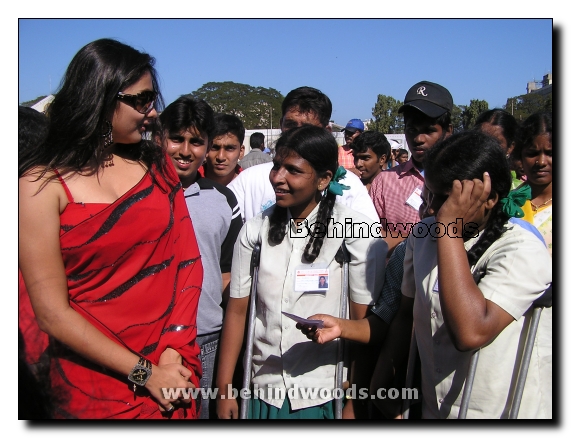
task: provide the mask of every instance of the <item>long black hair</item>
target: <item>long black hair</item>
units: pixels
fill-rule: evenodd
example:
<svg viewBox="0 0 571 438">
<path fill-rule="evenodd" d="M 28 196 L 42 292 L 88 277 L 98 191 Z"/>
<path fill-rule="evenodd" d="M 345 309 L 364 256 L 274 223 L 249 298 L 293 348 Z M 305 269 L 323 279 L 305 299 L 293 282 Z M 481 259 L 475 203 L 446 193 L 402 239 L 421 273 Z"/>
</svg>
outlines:
<svg viewBox="0 0 571 438">
<path fill-rule="evenodd" d="M 471 267 L 475 264 L 481 256 L 506 230 L 505 225 L 509 218 L 502 210 L 499 200 L 509 195 L 512 180 L 507 159 L 497 139 L 489 135 L 476 131 L 467 131 L 450 136 L 445 140 L 436 144 L 426 152 L 424 163 L 425 176 L 438 191 L 446 192 L 451 190 L 454 180 L 463 180 L 482 179 L 485 171 L 489 173 L 492 187 L 490 197 L 498 195 L 498 201 L 489 214 L 487 225 L 478 241 L 468 252 L 468 259 Z"/>
<path fill-rule="evenodd" d="M 42 176 L 49 170 L 57 170 L 63 174 L 70 172 L 89 171 L 95 173 L 104 160 L 103 135 L 108 129 L 108 125 L 117 105 L 117 94 L 138 81 L 146 72 L 150 73 L 157 98 L 155 105 L 156 110 L 160 111 L 164 106 L 159 87 L 154 58 L 131 47 L 112 39 L 101 39 L 92 42 L 80 49 L 69 64 L 59 89 L 47 111 L 50 124 L 49 131 L 44 147 L 23 158 L 20 168 L 24 172 L 38 165 L 44 167 Z M 139 155 L 138 159 L 147 165 L 153 175 L 153 164 L 165 176 L 166 160 L 163 151 L 150 141 L 143 140 L 138 147 Z"/>
<path fill-rule="evenodd" d="M 338 167 L 338 147 L 335 139 L 330 132 L 323 128 L 310 125 L 305 125 L 284 132 L 276 143 L 276 158 L 283 159 L 292 153 L 297 154 L 309 163 L 315 171 L 318 177 L 323 177 L 329 170 L 334 176 Z M 276 205 L 274 210 L 270 217 L 269 240 L 273 243 L 278 244 L 282 242 L 287 228 L 287 209 Z M 326 196 L 320 199 L 316 220 L 316 224 L 327 224 L 332 212 L 336 196 L 328 190 Z M 312 262 L 318 257 L 324 238 L 324 233 L 310 233 L 310 238 L 304 252 L 305 261 Z"/>
<path fill-rule="evenodd" d="M 29 107 L 18 106 L 18 148 L 19 176 L 22 176 L 21 165 L 26 156 L 34 155 L 43 148 L 43 144 L 48 133 L 49 125 L 49 121 L 46 115 Z"/>
</svg>

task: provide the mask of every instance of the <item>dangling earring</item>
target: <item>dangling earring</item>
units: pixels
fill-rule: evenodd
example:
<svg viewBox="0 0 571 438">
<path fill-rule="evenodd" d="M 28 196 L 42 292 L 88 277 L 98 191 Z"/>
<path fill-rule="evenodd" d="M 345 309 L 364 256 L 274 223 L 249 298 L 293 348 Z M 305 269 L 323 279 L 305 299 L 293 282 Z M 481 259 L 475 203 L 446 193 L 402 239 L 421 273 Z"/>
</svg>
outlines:
<svg viewBox="0 0 571 438">
<path fill-rule="evenodd" d="M 112 126 L 111 122 L 107 121 L 105 121 L 106 127 L 107 125 L 107 130 L 102 136 L 104 139 L 104 148 L 108 148 L 113 142 L 112 130 Z"/>
<path fill-rule="evenodd" d="M 104 140 L 104 151 L 113 144 L 112 125 L 110 121 L 105 121 L 106 127 L 107 125 L 107 130 L 102 136 Z M 104 167 L 110 167 L 114 166 L 113 158 L 114 158 L 112 153 L 110 154 L 104 154 L 103 160 L 104 162 Z"/>
</svg>

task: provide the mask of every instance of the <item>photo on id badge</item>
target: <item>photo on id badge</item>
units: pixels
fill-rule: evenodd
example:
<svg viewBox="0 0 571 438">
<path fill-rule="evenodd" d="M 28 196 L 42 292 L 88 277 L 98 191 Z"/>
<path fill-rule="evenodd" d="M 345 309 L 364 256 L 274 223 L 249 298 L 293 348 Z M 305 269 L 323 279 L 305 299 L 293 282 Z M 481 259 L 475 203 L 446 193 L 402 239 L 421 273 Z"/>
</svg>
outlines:
<svg viewBox="0 0 571 438">
<path fill-rule="evenodd" d="M 329 269 L 325 267 L 321 267 L 313 265 L 308 268 L 307 265 L 297 267 L 295 270 L 295 280 L 294 291 L 303 293 L 316 292 L 320 292 L 325 293 L 329 288 Z"/>
</svg>

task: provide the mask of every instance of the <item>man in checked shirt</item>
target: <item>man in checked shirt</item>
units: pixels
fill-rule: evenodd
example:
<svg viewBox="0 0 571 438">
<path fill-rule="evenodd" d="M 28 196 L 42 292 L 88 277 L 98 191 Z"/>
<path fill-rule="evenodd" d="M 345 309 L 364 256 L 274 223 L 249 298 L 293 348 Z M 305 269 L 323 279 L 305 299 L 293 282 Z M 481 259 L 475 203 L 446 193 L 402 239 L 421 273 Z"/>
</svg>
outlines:
<svg viewBox="0 0 571 438">
<path fill-rule="evenodd" d="M 453 107 L 453 100 L 450 91 L 438 84 L 426 81 L 422 81 L 410 88 L 406 95 L 403 106 L 399 107 L 399 113 L 404 113 L 405 135 L 412 156 L 410 160 L 403 164 L 382 172 L 375 179 L 371 185 L 370 194 L 381 222 L 383 228 L 386 232 L 386 241 L 389 247 L 389 256 L 396 245 L 407 237 L 414 225 L 420 220 L 418 210 L 421 203 L 420 197 L 424 183 L 424 172 L 422 163 L 426 151 L 434 145 L 452 134 L 451 114 Z"/>
</svg>

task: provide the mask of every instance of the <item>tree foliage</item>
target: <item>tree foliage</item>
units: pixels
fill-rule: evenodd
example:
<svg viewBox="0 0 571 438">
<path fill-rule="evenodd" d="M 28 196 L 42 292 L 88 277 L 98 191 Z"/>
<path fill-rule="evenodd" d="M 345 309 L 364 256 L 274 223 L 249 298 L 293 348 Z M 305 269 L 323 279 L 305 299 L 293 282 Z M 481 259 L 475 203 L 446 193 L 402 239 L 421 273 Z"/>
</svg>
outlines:
<svg viewBox="0 0 571 438">
<path fill-rule="evenodd" d="M 373 120 L 369 123 L 368 128 L 370 130 L 374 130 L 386 134 L 404 133 L 404 126 L 402 114 L 398 114 L 399 107 L 402 106 L 402 102 L 395 99 L 389 96 L 379 94 L 375 105 L 372 109 Z"/>
<path fill-rule="evenodd" d="M 225 82 L 210 82 L 205 84 L 197 90 L 187 95 L 195 98 L 203 99 L 212 107 L 214 111 L 227 114 L 232 114 L 240 118 L 246 129 L 266 129 L 278 127 L 281 110 L 281 106 L 284 96 L 278 91 L 272 88 L 259 87 L 227 81 Z"/>
<path fill-rule="evenodd" d="M 451 121 L 453 128 L 453 133 L 456 133 L 461 132 L 465 129 L 463 129 L 462 117 L 462 113 L 466 107 L 465 105 L 454 105 L 451 114 Z"/>
<path fill-rule="evenodd" d="M 464 106 L 461 114 L 462 128 L 464 130 L 468 130 L 474 127 L 477 117 L 482 113 L 488 110 L 489 108 L 488 102 L 484 100 L 472 99 L 468 106 Z"/>
<path fill-rule="evenodd" d="M 542 111 L 545 112 L 552 112 L 552 94 L 551 92 L 545 95 L 537 93 L 532 93 L 510 98 L 508 98 L 506 104 L 503 108 L 514 116 L 517 120 L 521 122 L 534 113 Z"/>
</svg>

